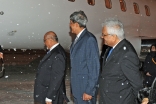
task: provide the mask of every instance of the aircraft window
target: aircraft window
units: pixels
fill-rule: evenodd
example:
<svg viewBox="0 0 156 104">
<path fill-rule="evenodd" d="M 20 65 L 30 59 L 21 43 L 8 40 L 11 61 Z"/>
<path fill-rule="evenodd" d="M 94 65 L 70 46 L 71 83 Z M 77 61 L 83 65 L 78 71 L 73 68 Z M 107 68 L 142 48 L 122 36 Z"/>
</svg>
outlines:
<svg viewBox="0 0 156 104">
<path fill-rule="evenodd" d="M 111 0 L 105 0 L 105 4 L 106 8 L 111 9 L 112 7 L 112 5 Z"/>
<path fill-rule="evenodd" d="M 95 4 L 95 0 L 88 0 L 88 4 L 94 6 Z"/>
<path fill-rule="evenodd" d="M 76 0 L 67 0 L 73 2 Z"/>
<path fill-rule="evenodd" d="M 150 10 L 148 6 L 146 5 L 145 4 L 145 9 L 147 17 L 148 16 L 150 16 Z"/>
<path fill-rule="evenodd" d="M 120 2 L 121 10 L 124 12 L 126 12 L 126 4 L 124 0 L 119 0 Z"/>
<path fill-rule="evenodd" d="M 137 3 L 133 3 L 135 13 L 138 14 L 140 13 L 138 4 Z"/>
</svg>

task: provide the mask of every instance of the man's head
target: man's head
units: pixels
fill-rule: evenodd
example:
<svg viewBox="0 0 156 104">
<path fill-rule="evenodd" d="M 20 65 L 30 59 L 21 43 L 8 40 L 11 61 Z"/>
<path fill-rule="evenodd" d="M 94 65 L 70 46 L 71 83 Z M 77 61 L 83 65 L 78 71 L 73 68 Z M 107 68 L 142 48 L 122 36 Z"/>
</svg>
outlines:
<svg viewBox="0 0 156 104">
<path fill-rule="evenodd" d="M 104 43 L 105 44 L 112 47 L 117 44 L 120 40 L 124 39 L 124 34 L 123 25 L 118 19 L 112 18 L 107 19 L 102 25 L 103 27 L 102 31 L 102 35 L 101 38 L 103 39 Z"/>
<path fill-rule="evenodd" d="M 73 13 L 70 15 L 70 25 L 71 33 L 77 34 L 81 29 L 86 28 L 86 25 L 88 21 L 87 17 L 83 11 L 77 11 Z"/>
<path fill-rule="evenodd" d="M 47 48 L 48 49 L 49 49 L 54 45 L 59 42 L 58 41 L 57 35 L 52 31 L 47 32 L 44 36 L 44 43 Z"/>
<path fill-rule="evenodd" d="M 156 52 L 156 44 L 152 44 L 150 50 L 151 51 L 152 51 Z"/>
</svg>

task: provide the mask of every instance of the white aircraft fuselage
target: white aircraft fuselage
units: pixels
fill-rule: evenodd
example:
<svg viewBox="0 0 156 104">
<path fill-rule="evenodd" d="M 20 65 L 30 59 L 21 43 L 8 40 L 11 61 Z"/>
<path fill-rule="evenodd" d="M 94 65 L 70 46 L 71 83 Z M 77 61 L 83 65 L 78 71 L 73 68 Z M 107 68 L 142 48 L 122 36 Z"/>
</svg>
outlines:
<svg viewBox="0 0 156 104">
<path fill-rule="evenodd" d="M 110 17 L 116 17 L 123 22 L 124 26 L 125 34 L 126 38 L 133 44 L 139 56 L 140 53 L 141 45 L 141 38 L 147 39 L 151 39 L 156 38 L 156 19 L 155 21 L 156 15 L 155 11 L 156 9 L 156 0 L 124 0 L 126 4 L 126 12 L 123 12 L 120 7 L 120 3 L 119 0 L 111 0 L 112 4 L 112 8 L 110 9 L 106 8 L 105 4 L 105 0 L 95 0 L 95 5 L 93 6 L 88 4 L 86 0 L 76 0 L 73 2 L 66 0 L 10 0 L 12 1 L 6 0 L 0 0 L 0 9 L 1 13 L 0 18 L 0 43 L 4 49 L 43 49 L 44 47 L 43 37 L 45 33 L 49 31 L 53 31 L 57 34 L 59 39 L 59 43 L 68 51 L 72 41 L 72 39 L 69 33 L 70 32 L 69 25 L 70 20 L 69 16 L 75 11 L 81 10 L 84 11 L 88 18 L 87 29 L 95 35 L 98 41 L 99 49 L 101 52 L 102 40 L 100 37 L 102 30 L 102 22 L 106 19 Z M 135 13 L 133 4 L 134 2 L 138 4 L 140 13 L 138 14 Z M 150 9 L 150 16 L 146 16 L 145 7 L 146 4 Z"/>
</svg>

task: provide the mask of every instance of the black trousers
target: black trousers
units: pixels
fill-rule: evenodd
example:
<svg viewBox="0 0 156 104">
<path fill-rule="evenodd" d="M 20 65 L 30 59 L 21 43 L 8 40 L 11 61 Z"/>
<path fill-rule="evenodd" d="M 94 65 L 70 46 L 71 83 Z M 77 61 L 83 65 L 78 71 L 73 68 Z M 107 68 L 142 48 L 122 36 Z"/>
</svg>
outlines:
<svg viewBox="0 0 156 104">
<path fill-rule="evenodd" d="M 63 100 L 57 102 L 53 101 L 52 104 L 68 104 L 66 102 L 63 102 Z M 40 102 L 34 102 L 34 104 L 43 104 L 43 103 L 40 103 Z M 44 104 L 45 104 L 45 103 Z"/>
<path fill-rule="evenodd" d="M 40 104 L 42 103 L 36 102 L 33 103 L 36 104 Z"/>
</svg>

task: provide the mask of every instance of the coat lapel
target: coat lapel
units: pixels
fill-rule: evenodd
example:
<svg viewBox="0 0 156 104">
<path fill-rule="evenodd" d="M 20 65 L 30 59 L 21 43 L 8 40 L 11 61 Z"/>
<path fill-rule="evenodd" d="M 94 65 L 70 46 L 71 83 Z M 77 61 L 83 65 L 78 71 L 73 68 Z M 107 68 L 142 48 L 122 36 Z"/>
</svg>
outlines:
<svg viewBox="0 0 156 104">
<path fill-rule="evenodd" d="M 40 62 L 39 67 L 52 55 L 55 50 L 59 45 L 57 46 L 53 49 L 49 52 L 51 53 L 46 54 Z"/>
<path fill-rule="evenodd" d="M 85 29 L 81 34 L 76 43 L 74 45 L 74 42 L 71 44 L 70 53 L 73 54 L 73 50 L 79 42 L 83 37 L 87 31 L 87 29 Z"/>
<path fill-rule="evenodd" d="M 74 43 L 73 41 L 70 47 L 70 53 L 72 53 L 74 46 L 73 42 Z"/>
<path fill-rule="evenodd" d="M 106 50 L 106 51 L 103 58 L 103 67 L 105 65 L 107 56 L 111 48 L 112 47 L 108 47 Z"/>
<path fill-rule="evenodd" d="M 113 58 L 114 55 L 117 54 L 118 52 L 120 52 L 121 47 L 123 47 L 125 42 L 125 39 L 121 40 L 113 50 L 109 57 L 107 58 L 107 61 L 105 61 L 105 66 L 106 64 L 109 63 L 110 60 L 111 60 L 111 58 Z M 109 51 L 107 51 L 106 55 L 109 53 Z M 105 60 L 106 60 L 106 57 Z M 110 50 L 110 49 L 109 50 Z M 107 57 L 107 56 L 106 56 Z"/>
<path fill-rule="evenodd" d="M 50 58 L 51 53 L 50 55 L 51 51 L 50 53 L 45 55 L 40 62 L 40 63 L 38 67 L 40 67 L 45 61 L 49 56 Z"/>
</svg>

